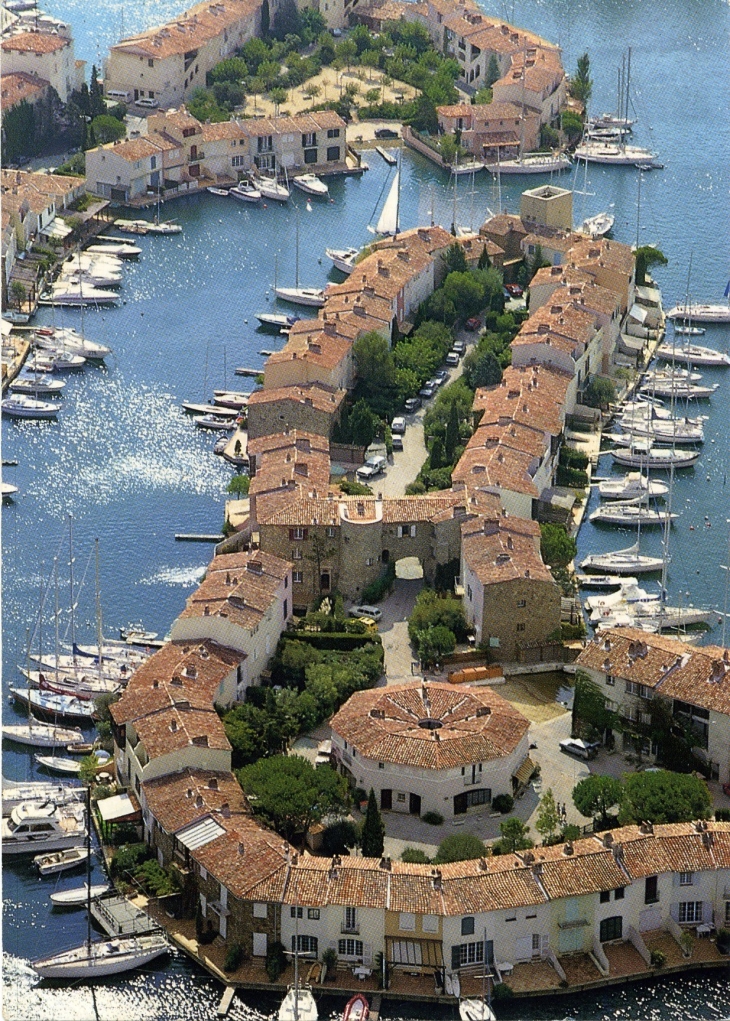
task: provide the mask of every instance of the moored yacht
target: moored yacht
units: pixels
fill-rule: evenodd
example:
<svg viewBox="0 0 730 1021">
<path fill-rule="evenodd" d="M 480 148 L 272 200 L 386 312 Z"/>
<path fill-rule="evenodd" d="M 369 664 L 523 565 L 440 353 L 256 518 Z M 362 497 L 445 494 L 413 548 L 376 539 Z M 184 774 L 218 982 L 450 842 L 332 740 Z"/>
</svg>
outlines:
<svg viewBox="0 0 730 1021">
<path fill-rule="evenodd" d="M 335 268 L 348 275 L 352 273 L 355 267 L 355 262 L 359 253 L 359 249 L 353 248 L 337 249 L 329 248 L 324 251 L 326 255 L 333 263 Z"/>
<path fill-rule="evenodd" d="M 52 801 L 40 802 L 31 801 L 20 803 L 12 809 L 9 818 L 2 818 L 2 855 L 26 854 L 41 851 L 53 851 L 73 847 L 83 837 L 85 830 L 85 811 L 83 803 L 71 802 L 59 806 Z"/>
<path fill-rule="evenodd" d="M 22 394 L 15 393 L 3 400 L 0 406 L 3 414 L 10 417 L 41 420 L 46 419 L 55 419 L 59 411 L 59 403 L 44 401 Z"/>
<path fill-rule="evenodd" d="M 317 197 L 327 197 L 329 194 L 329 188 L 318 176 L 312 173 L 306 173 L 292 178 L 292 184 L 307 194 Z"/>
</svg>

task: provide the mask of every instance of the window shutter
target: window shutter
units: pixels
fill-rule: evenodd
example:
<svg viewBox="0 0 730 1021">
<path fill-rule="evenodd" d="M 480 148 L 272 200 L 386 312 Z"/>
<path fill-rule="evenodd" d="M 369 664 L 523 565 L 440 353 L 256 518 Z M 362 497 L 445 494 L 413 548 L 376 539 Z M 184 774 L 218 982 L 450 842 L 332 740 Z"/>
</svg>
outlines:
<svg viewBox="0 0 730 1021">
<path fill-rule="evenodd" d="M 458 970 L 460 966 L 460 947 L 457 945 L 451 947 L 451 970 L 454 971 Z"/>
<path fill-rule="evenodd" d="M 411 525 L 410 528 L 410 536 L 415 538 L 416 534 L 416 525 Z"/>
</svg>

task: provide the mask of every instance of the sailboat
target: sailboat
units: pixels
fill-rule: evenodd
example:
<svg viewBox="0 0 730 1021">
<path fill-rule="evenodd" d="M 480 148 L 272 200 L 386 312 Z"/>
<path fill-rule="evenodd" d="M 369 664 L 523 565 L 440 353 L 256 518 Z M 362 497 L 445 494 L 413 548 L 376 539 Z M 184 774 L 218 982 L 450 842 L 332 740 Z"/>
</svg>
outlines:
<svg viewBox="0 0 730 1021">
<path fill-rule="evenodd" d="M 368 230 L 373 234 L 385 236 L 396 236 L 399 231 L 400 191 L 400 182 L 401 168 L 399 162 L 392 182 L 375 227 L 368 226 Z"/>
<path fill-rule="evenodd" d="M 644 526 L 657 526 L 676 519 L 677 515 L 662 508 L 650 508 L 643 505 L 644 497 L 640 497 L 629 501 L 615 501 L 609 504 L 601 505 L 589 515 L 589 521 L 625 527 L 636 527 L 640 524 Z"/>
<path fill-rule="evenodd" d="M 290 303 L 319 308 L 325 304 L 324 289 L 320 288 L 308 288 L 299 286 L 299 218 L 297 214 L 296 225 L 295 277 L 295 287 L 279 287 L 275 281 L 273 290 L 277 297 Z"/>
<path fill-rule="evenodd" d="M 286 167 L 284 171 L 285 175 L 285 183 L 283 184 L 278 181 L 275 168 L 272 176 L 260 176 L 256 181 L 257 189 L 263 198 L 284 203 L 289 201 L 290 193 L 286 176 Z"/>
<path fill-rule="evenodd" d="M 586 136 L 575 151 L 575 157 L 590 162 L 615 165 L 636 166 L 659 166 L 655 162 L 656 153 L 646 148 L 626 144 L 631 64 L 631 47 L 626 60 L 625 85 L 619 100 L 620 106 L 616 125 L 621 132 L 617 141 L 601 138 L 597 139 Z"/>
<path fill-rule="evenodd" d="M 161 190 L 158 186 L 157 203 L 157 207 L 154 220 L 147 225 L 147 232 L 152 234 L 165 235 L 169 235 L 182 233 L 182 226 L 172 221 L 162 221 L 160 217 L 161 207 Z"/>
<path fill-rule="evenodd" d="M 163 933 L 147 933 L 138 935 L 114 937 L 92 942 L 91 915 L 92 888 L 91 883 L 91 803 L 90 787 L 87 791 L 86 861 L 87 865 L 86 892 L 87 910 L 87 939 L 81 945 L 30 962 L 31 968 L 43 978 L 95 980 L 100 977 L 122 973 L 145 965 L 168 952 L 170 946 Z"/>
<path fill-rule="evenodd" d="M 490 965 L 485 929 L 484 942 L 484 966 L 482 970 L 482 993 L 480 998 L 463 998 L 459 1004 L 459 1014 L 462 1021 L 497 1021 L 491 1006 L 491 974 L 487 974 Z"/>
<path fill-rule="evenodd" d="M 278 1015 L 279 1021 L 317 1021 L 318 1017 L 317 1007 L 309 985 L 299 983 L 299 972 L 298 961 L 299 955 L 298 924 L 298 914 L 295 908 L 295 929 L 293 954 L 295 975 L 293 985 L 289 986 L 286 994 L 279 1008 Z"/>
</svg>

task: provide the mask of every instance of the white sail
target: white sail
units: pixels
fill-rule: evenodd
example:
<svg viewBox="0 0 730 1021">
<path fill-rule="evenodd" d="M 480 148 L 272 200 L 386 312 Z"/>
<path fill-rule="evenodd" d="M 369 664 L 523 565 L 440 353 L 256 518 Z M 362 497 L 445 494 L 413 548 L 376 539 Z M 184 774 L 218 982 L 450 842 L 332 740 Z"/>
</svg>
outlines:
<svg viewBox="0 0 730 1021">
<path fill-rule="evenodd" d="M 395 235 L 398 231 L 399 197 L 399 187 L 400 169 L 396 173 L 389 192 L 376 225 L 375 230 L 376 234 L 391 235 Z"/>
</svg>

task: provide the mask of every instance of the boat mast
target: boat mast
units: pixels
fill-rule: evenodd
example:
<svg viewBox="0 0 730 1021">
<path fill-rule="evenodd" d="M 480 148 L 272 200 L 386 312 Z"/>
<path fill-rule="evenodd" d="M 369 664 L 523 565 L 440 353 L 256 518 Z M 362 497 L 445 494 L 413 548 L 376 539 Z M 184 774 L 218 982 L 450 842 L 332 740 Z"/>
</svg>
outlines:
<svg viewBox="0 0 730 1021">
<path fill-rule="evenodd" d="M 59 596 L 58 573 L 58 556 L 54 557 L 54 577 L 55 599 L 54 615 L 55 619 L 55 668 L 56 682 L 58 682 L 59 662 Z"/>
<path fill-rule="evenodd" d="M 295 931 L 294 954 L 294 1017 L 295 1021 L 299 1021 L 299 983 L 298 960 L 298 908 L 295 906 Z"/>
<path fill-rule="evenodd" d="M 299 229 L 300 225 L 299 216 L 299 211 L 297 206 L 296 223 L 296 238 L 295 261 L 295 286 L 298 291 L 299 288 Z"/>
<path fill-rule="evenodd" d="M 95 572 L 96 606 L 97 636 L 98 649 L 99 669 L 100 677 L 102 672 L 103 635 L 101 602 L 100 591 L 99 564 L 99 540 L 97 536 L 95 539 Z"/>
<path fill-rule="evenodd" d="M 69 551 L 70 555 L 69 566 L 70 594 L 70 629 L 73 659 L 75 664 L 76 657 L 75 648 L 76 644 L 75 639 L 75 618 L 74 595 L 74 580 L 73 567 L 74 563 L 73 542 L 73 516 L 69 511 Z"/>
<path fill-rule="evenodd" d="M 397 182 L 395 226 L 393 236 L 397 237 L 399 230 L 400 206 L 401 171 L 402 167 L 402 148 L 400 154 L 399 152 L 397 171 Z"/>
<path fill-rule="evenodd" d="M 635 248 L 639 249 L 640 229 L 641 196 L 641 188 L 643 175 L 643 171 L 639 170 L 638 179 L 637 208 L 636 231 L 636 241 Z"/>
<path fill-rule="evenodd" d="M 91 954 L 92 933 L 91 922 L 91 789 L 90 784 L 87 784 L 86 791 L 86 848 L 87 852 L 86 871 L 87 899 L 87 950 L 90 960 Z"/>
</svg>

